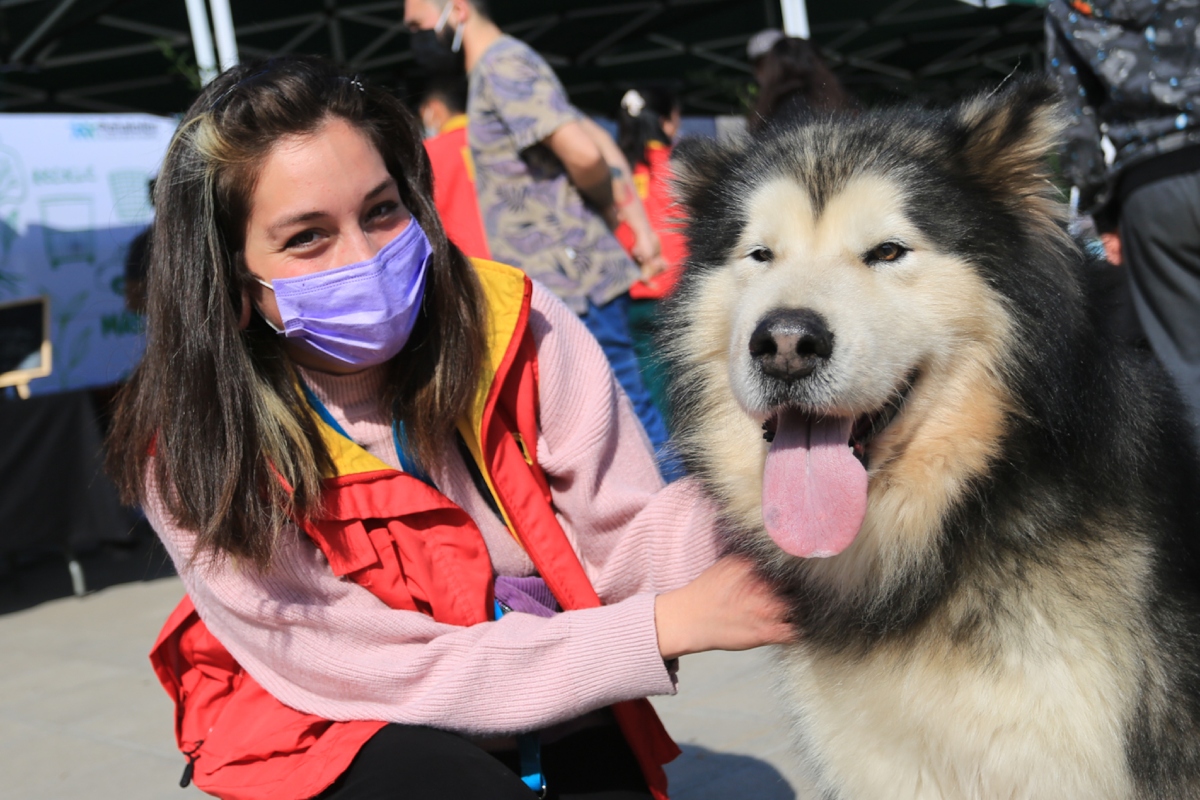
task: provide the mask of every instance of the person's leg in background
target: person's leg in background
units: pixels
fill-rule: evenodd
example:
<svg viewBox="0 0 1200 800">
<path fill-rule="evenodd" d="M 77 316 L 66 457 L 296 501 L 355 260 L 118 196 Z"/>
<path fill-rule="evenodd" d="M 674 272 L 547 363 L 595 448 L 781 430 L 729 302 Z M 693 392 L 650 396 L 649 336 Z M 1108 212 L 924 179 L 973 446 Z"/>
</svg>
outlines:
<svg viewBox="0 0 1200 800">
<path fill-rule="evenodd" d="M 628 318 L 635 351 L 644 383 L 655 405 L 669 430 L 671 429 L 671 422 L 668 391 L 668 372 L 666 364 L 659 351 L 656 341 L 658 326 L 660 301 L 649 299 L 630 299 Z"/>
<path fill-rule="evenodd" d="M 1192 172 L 1147 184 L 1136 189 L 1123 201 L 1120 214 L 1120 228 L 1123 259 L 1127 267 L 1138 317 L 1154 352 L 1175 381 L 1189 409 L 1200 444 L 1200 172 Z"/>
<path fill-rule="evenodd" d="M 623 295 L 600 307 L 589 303 L 588 311 L 580 318 L 600 344 L 614 372 L 615 377 L 629 398 L 655 450 L 661 472 L 665 480 L 670 481 L 682 476 L 683 471 L 668 443 L 669 435 L 666 425 L 643 381 L 629 326 L 628 311 L 630 301 L 627 295 Z"/>
</svg>

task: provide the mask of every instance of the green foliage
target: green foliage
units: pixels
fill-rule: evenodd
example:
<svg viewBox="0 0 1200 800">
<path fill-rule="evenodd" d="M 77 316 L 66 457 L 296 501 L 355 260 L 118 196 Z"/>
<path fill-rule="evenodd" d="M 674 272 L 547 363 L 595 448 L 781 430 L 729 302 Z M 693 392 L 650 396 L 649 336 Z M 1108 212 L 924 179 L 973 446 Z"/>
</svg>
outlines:
<svg viewBox="0 0 1200 800">
<path fill-rule="evenodd" d="M 747 114 L 753 108 L 758 89 L 750 75 L 738 75 L 734 76 L 723 74 L 714 69 L 706 69 L 697 71 L 690 71 L 686 76 L 686 81 L 695 86 L 704 87 L 701 93 L 704 99 L 702 103 L 689 103 L 689 94 L 694 95 L 698 93 L 692 92 L 684 95 L 684 113 L 706 113 Z"/>
<path fill-rule="evenodd" d="M 154 41 L 169 64 L 168 74 L 177 74 L 183 77 L 188 84 L 193 90 L 198 92 L 202 87 L 199 68 L 194 62 L 190 53 L 177 51 L 168 40 L 160 38 Z"/>
</svg>

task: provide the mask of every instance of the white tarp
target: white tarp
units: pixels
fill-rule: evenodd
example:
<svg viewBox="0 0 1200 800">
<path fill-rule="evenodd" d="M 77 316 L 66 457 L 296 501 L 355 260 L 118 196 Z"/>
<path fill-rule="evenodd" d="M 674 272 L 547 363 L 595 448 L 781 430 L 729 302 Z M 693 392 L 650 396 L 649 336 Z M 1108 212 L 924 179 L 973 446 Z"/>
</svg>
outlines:
<svg viewBox="0 0 1200 800">
<path fill-rule="evenodd" d="M 124 264 L 130 242 L 153 218 L 147 183 L 157 172 L 176 124 L 171 120 L 144 114 L 0 114 L 0 303 L 43 293 L 51 298 L 51 334 L 54 352 L 52 375 L 29 384 L 33 393 L 46 393 L 113 383 L 127 376 L 144 348 L 140 319 L 124 309 Z"/>
</svg>

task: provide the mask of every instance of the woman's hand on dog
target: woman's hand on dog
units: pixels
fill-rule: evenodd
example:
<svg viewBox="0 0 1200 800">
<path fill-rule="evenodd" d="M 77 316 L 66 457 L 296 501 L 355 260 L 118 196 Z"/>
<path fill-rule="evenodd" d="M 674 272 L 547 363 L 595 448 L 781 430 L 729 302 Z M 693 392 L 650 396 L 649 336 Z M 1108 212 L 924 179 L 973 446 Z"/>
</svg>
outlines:
<svg viewBox="0 0 1200 800">
<path fill-rule="evenodd" d="M 656 597 L 655 618 L 660 652 L 666 661 L 686 654 L 715 650 L 745 650 L 769 644 L 794 642 L 795 630 L 787 620 L 788 606 L 758 574 L 749 560 L 736 556 L 728 556 L 719 560 L 686 586 Z"/>
</svg>

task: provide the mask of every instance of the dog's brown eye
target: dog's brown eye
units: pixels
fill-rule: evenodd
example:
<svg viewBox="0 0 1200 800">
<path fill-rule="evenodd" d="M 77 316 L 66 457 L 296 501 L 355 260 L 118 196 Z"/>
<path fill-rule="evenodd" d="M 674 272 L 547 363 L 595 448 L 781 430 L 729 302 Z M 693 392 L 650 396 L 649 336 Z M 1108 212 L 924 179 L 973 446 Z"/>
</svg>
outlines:
<svg viewBox="0 0 1200 800">
<path fill-rule="evenodd" d="M 867 263 L 888 262 L 896 261 L 910 250 L 897 242 L 886 242 L 879 245 L 867 253 L 864 259 Z"/>
<path fill-rule="evenodd" d="M 749 257 L 755 261 L 762 263 L 765 263 L 773 260 L 774 254 L 769 248 L 760 246 L 752 249 L 749 253 Z"/>
</svg>

